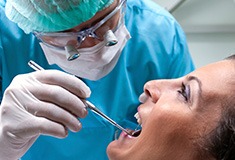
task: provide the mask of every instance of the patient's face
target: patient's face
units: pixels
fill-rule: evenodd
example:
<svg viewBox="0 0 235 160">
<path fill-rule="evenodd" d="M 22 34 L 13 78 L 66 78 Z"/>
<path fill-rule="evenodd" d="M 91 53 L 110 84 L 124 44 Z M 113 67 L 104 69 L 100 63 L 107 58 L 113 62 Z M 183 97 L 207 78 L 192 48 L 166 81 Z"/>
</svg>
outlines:
<svg viewBox="0 0 235 160">
<path fill-rule="evenodd" d="M 138 108 L 139 120 L 142 126 L 141 134 L 137 137 L 128 136 L 124 133 L 120 135 L 119 139 L 112 142 L 108 146 L 107 151 L 109 158 L 115 160 L 126 160 L 133 159 L 137 160 L 142 159 L 154 160 L 185 159 L 198 159 L 198 144 L 200 138 L 207 134 L 215 128 L 219 119 L 223 109 L 221 103 L 223 103 L 227 95 L 231 94 L 233 88 L 231 82 L 234 78 L 235 69 L 234 64 L 230 61 L 226 60 L 211 64 L 195 71 L 182 78 L 171 80 L 157 80 L 148 82 L 144 87 L 145 92 L 140 98 L 141 104 Z"/>
</svg>

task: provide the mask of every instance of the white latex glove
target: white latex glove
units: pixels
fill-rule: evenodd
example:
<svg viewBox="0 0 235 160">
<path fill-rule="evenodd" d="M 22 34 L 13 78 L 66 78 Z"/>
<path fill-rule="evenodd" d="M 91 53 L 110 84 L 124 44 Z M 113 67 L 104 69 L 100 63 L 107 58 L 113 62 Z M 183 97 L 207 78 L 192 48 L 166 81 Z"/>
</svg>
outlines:
<svg viewBox="0 0 235 160">
<path fill-rule="evenodd" d="M 55 70 L 45 70 L 41 71 L 37 71 L 32 73 L 16 76 L 5 92 L 0 107 L 0 159 L 7 160 L 15 160 L 19 158 L 27 151 L 40 134 L 62 138 L 66 137 L 68 132 L 67 129 L 76 132 L 82 128 L 78 118 L 84 118 L 88 113 L 83 102 L 82 102 L 80 98 L 86 98 L 90 96 L 90 89 L 79 79 L 71 75 Z"/>
</svg>

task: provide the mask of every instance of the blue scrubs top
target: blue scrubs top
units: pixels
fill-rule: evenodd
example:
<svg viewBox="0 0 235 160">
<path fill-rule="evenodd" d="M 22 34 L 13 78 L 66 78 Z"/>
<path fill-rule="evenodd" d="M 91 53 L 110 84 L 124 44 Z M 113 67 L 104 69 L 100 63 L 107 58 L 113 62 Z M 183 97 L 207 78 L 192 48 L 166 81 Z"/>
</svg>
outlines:
<svg viewBox="0 0 235 160">
<path fill-rule="evenodd" d="M 137 108 L 139 104 L 138 97 L 142 93 L 145 82 L 155 79 L 168 79 L 182 76 L 194 70 L 194 66 L 188 50 L 184 33 L 179 25 L 173 17 L 166 11 L 153 2 L 148 0 L 128 0 L 126 10 L 125 23 L 132 37 L 128 42 L 124 49 L 116 66 L 107 76 L 97 81 L 83 80 L 91 89 L 92 93 L 89 99 L 92 102 L 106 114 L 123 126 L 129 128 L 136 128 L 136 121 L 133 115 L 137 112 Z M 83 127 L 79 133 L 69 132 L 68 138 L 60 139 L 48 136 L 40 136 L 33 145 L 22 158 L 22 160 L 63 160 L 67 159 L 72 160 L 78 159 L 85 160 L 103 160 L 108 159 L 106 153 L 106 147 L 114 138 L 114 134 L 116 130 L 113 126 L 90 111 L 88 116 L 82 120 Z M 28 60 L 33 60 L 46 69 L 54 68 L 59 69 L 57 66 L 48 64 L 36 38 L 32 34 L 27 35 L 15 24 L 8 20 L 5 15 L 4 10 L 5 3 L 4 0 L 0 0 L 0 12 L 1 16 L 0 27 L 0 73 L 1 97 L 14 76 L 34 71 L 27 65 Z"/>
</svg>

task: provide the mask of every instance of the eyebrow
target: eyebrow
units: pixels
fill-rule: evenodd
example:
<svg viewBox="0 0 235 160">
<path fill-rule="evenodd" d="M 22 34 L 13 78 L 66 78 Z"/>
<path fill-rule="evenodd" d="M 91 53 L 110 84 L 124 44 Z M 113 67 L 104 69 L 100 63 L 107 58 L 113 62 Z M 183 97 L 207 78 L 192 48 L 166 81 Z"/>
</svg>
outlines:
<svg viewBox="0 0 235 160">
<path fill-rule="evenodd" d="M 193 76 L 188 76 L 187 79 L 189 81 L 196 81 L 198 85 L 199 88 L 197 93 L 199 98 L 199 106 L 201 101 L 200 101 L 202 98 L 202 84 L 201 80 L 197 77 Z"/>
</svg>

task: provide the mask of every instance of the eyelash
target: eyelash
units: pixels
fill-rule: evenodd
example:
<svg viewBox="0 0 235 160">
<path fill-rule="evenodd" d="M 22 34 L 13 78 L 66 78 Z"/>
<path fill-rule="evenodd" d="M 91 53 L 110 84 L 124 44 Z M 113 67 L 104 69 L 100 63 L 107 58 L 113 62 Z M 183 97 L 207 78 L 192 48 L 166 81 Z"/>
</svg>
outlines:
<svg viewBox="0 0 235 160">
<path fill-rule="evenodd" d="M 189 99 L 189 95 L 190 91 L 186 91 L 187 88 L 186 87 L 184 83 L 182 83 L 181 88 L 181 90 L 178 90 L 178 94 L 179 92 L 184 98 L 187 103 Z"/>
</svg>

